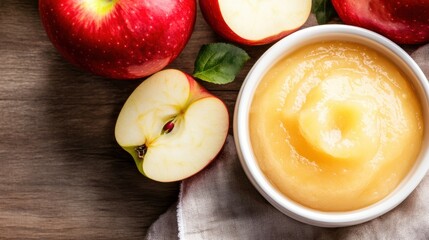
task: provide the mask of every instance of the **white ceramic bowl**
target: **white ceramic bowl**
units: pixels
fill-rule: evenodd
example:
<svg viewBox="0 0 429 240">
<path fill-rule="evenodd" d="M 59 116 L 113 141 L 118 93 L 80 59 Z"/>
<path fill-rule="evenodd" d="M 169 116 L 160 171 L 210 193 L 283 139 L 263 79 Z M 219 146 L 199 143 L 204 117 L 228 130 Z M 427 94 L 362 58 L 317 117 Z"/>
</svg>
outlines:
<svg viewBox="0 0 429 240">
<path fill-rule="evenodd" d="M 423 109 L 424 123 L 429 123 L 429 88 L 427 79 L 422 71 L 415 62 L 404 50 L 388 39 L 371 31 L 356 27 L 344 25 L 321 25 L 300 30 L 286 37 L 275 44 L 264 53 L 249 72 L 244 82 L 237 100 L 234 116 L 234 138 L 241 163 L 249 179 L 261 194 L 276 208 L 290 217 L 308 224 L 324 227 L 340 227 L 353 225 L 365 222 L 375 218 L 393 209 L 405 199 L 416 187 L 425 175 L 429 167 L 429 126 L 425 126 L 424 137 L 420 154 L 415 164 L 408 174 L 394 191 L 382 200 L 365 208 L 346 212 L 324 212 L 305 207 L 295 202 L 283 195 L 271 185 L 260 169 L 253 153 L 249 135 L 249 111 L 254 93 L 261 79 L 272 66 L 286 55 L 305 45 L 326 40 L 342 40 L 360 43 L 375 49 L 384 54 L 394 62 L 408 77 L 414 86 L 420 100 Z"/>
</svg>

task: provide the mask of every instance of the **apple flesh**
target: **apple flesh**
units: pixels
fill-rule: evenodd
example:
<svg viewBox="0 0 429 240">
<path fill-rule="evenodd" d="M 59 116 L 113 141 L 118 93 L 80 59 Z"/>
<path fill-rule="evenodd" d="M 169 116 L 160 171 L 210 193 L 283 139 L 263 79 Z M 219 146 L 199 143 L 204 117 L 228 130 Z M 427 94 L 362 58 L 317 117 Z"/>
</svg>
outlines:
<svg viewBox="0 0 429 240">
<path fill-rule="evenodd" d="M 168 182 L 182 180 L 202 170 L 220 151 L 226 139 L 229 126 L 228 112 L 224 103 L 218 98 L 211 94 L 202 87 L 190 76 L 179 70 L 168 69 L 158 72 L 142 82 L 128 98 L 118 116 L 115 129 L 115 137 L 118 143 L 132 155 L 140 172 L 154 180 L 162 182 Z"/>
<path fill-rule="evenodd" d="M 332 3 L 340 18 L 344 23 L 369 29 L 379 33 L 389 38 L 399 44 L 415 44 L 429 42 L 429 1 L 427 0 L 362 0 L 357 1 L 353 0 L 332 0 Z"/>
<path fill-rule="evenodd" d="M 39 0 L 39 10 L 42 22 L 49 38 L 54 45 L 65 59 L 74 64 L 95 74 L 110 78 L 121 79 L 133 79 L 148 76 L 162 69 L 175 59 L 185 47 L 192 33 L 196 17 L 196 0 L 78 0 Z"/>
<path fill-rule="evenodd" d="M 311 0 L 272 0 L 268 1 L 264 0 L 199 0 L 200 9 L 206 21 L 212 28 L 216 32 L 227 40 L 246 45 L 259 45 L 271 43 L 299 29 L 305 23 L 309 16 L 311 9 Z"/>
</svg>

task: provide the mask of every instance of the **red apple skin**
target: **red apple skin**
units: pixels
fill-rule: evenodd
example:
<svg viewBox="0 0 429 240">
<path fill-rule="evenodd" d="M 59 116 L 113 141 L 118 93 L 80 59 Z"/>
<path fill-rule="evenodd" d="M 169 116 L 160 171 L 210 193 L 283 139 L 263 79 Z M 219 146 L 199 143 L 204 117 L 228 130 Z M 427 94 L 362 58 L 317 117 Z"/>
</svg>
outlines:
<svg viewBox="0 0 429 240">
<path fill-rule="evenodd" d="M 372 30 L 381 34 L 389 38 L 393 41 L 399 44 L 416 44 L 429 42 L 429 0 L 361 0 L 357 1 L 353 0 L 332 0 L 332 3 L 342 21 L 347 24 L 358 26 Z"/>
<path fill-rule="evenodd" d="M 203 16 L 205 20 L 216 33 L 227 40 L 237 43 L 250 46 L 263 45 L 267 44 L 272 43 L 282 38 L 299 29 L 299 27 L 295 29 L 287 31 L 280 32 L 279 34 L 271 36 L 261 39 L 257 40 L 253 40 L 245 39 L 236 34 L 228 25 L 224 20 L 219 6 L 218 0 L 199 0 L 199 5 Z"/>
<path fill-rule="evenodd" d="M 207 97 L 217 97 L 212 94 L 206 89 L 203 87 L 196 81 L 194 77 L 190 75 L 185 72 L 178 70 L 181 72 L 187 77 L 190 87 L 190 92 L 194 95 L 190 97 L 189 101 L 190 101 Z M 225 107 L 226 109 L 226 105 L 224 103 Z"/>
<path fill-rule="evenodd" d="M 196 0 L 118 0 L 112 10 L 102 18 L 81 6 L 79 2 L 85 1 L 67 0 L 39 0 L 39 13 L 44 27 L 50 40 L 64 58 L 75 65 L 100 76 L 117 79 L 134 79 L 148 76 L 162 69 L 175 59 L 185 47 L 192 33 L 196 18 Z"/>
</svg>

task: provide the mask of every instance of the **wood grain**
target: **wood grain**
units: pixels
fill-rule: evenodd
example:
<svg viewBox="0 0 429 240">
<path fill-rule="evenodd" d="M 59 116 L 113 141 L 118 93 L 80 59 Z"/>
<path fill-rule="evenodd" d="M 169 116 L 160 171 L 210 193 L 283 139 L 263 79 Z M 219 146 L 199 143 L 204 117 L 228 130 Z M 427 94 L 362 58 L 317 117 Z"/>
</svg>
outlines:
<svg viewBox="0 0 429 240">
<path fill-rule="evenodd" d="M 113 133 L 117 116 L 125 100 L 143 79 L 132 81 L 121 81 L 101 78 L 79 70 L 62 59 L 48 40 L 39 19 L 37 0 L 29 1 L 0 0 L 0 239 L 142 239 L 151 223 L 178 199 L 179 183 L 156 183 L 139 174 L 132 159 L 116 144 Z M 198 9 L 197 23 L 191 39 L 182 53 L 168 68 L 177 68 L 192 74 L 195 59 L 202 44 L 223 41 L 208 27 Z M 234 82 L 226 85 L 202 84 L 213 93 L 225 101 L 232 118 L 236 98 L 245 76 L 257 59 L 270 45 L 255 47 L 242 46 L 252 57 Z M 405 48 L 409 52 L 415 48 Z"/>
<path fill-rule="evenodd" d="M 177 199 L 179 183 L 158 183 L 147 179 L 138 173 L 131 158 L 116 144 L 113 133 L 116 118 L 124 101 L 142 80 L 130 81 L 120 81 L 101 78 L 82 71 L 64 61 L 58 54 L 47 38 L 39 20 L 37 1 L 0 0 L 0 193 L 0 239 L 141 239 L 152 222 Z M 221 40 L 211 31 L 198 11 L 197 21 L 192 38 L 183 53 L 168 67 L 181 69 L 192 74 L 195 58 L 201 45 Z M 221 86 L 205 83 L 203 85 L 226 102 L 231 117 L 237 94 L 246 73 L 257 58 L 268 46 L 247 48 L 252 58 L 235 82 Z"/>
</svg>

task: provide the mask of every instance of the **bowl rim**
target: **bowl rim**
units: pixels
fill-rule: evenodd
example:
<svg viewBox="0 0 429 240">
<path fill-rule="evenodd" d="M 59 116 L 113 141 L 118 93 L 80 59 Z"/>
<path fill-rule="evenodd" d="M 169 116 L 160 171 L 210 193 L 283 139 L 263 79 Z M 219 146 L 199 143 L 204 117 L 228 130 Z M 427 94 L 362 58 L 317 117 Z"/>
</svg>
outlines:
<svg viewBox="0 0 429 240">
<path fill-rule="evenodd" d="M 238 95 L 234 112 L 233 127 L 234 140 L 240 162 L 247 176 L 256 189 L 276 208 L 291 218 L 309 224 L 322 227 L 341 227 L 359 224 L 375 218 L 393 209 L 409 196 L 425 176 L 429 168 L 429 148 L 423 148 L 429 145 L 429 130 L 425 126 L 421 152 L 414 166 L 396 189 L 385 198 L 367 207 L 358 210 L 339 212 L 325 212 L 308 208 L 297 203 L 283 195 L 272 185 L 262 172 L 256 160 L 251 147 L 249 132 L 248 114 L 255 89 L 266 72 L 283 57 L 294 50 L 312 42 L 320 41 L 321 37 L 331 38 L 340 35 L 361 41 L 362 40 L 378 45 L 383 49 L 379 52 L 395 57 L 397 61 L 401 61 L 405 64 L 401 68 L 407 68 L 414 77 L 412 84 L 417 88 L 417 93 L 421 100 L 425 122 L 429 119 L 429 85 L 426 76 L 411 56 L 395 43 L 383 36 L 370 30 L 354 26 L 339 24 L 329 24 L 309 27 L 297 31 L 285 37 L 270 47 L 256 62 L 246 76 Z"/>
</svg>

